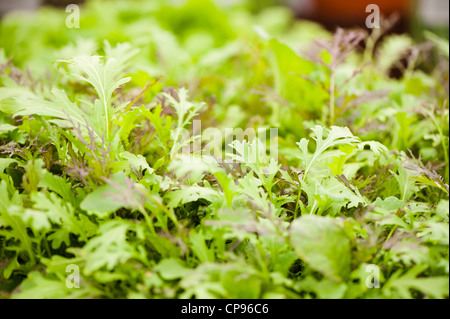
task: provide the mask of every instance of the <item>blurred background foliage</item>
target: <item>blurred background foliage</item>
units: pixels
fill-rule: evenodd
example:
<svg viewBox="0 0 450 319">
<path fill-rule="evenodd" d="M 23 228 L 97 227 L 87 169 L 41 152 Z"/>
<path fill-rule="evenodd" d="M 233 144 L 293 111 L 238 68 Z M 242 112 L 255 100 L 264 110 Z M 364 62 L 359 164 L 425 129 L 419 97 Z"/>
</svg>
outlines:
<svg viewBox="0 0 450 319">
<path fill-rule="evenodd" d="M 408 31 L 420 37 L 420 30 L 429 29 L 443 37 L 448 37 L 449 19 L 449 2 L 445 0 L 350 0 L 343 1 L 337 0 L 214 0 L 218 5 L 233 6 L 237 5 L 246 7 L 252 12 L 257 12 L 273 6 L 285 6 L 291 9 L 293 13 L 297 18 L 308 19 L 319 22 L 329 28 L 337 26 L 343 27 L 364 26 L 366 17 L 365 7 L 370 4 L 378 4 L 383 15 L 387 16 L 395 13 L 399 15 L 401 21 L 397 30 Z M 20 10 L 35 10 L 40 6 L 44 6 L 65 7 L 70 4 L 83 4 L 86 0 L 4 0 L 0 2 L 0 16 L 9 11 Z M 167 2 L 175 3 L 180 1 L 172 0 Z"/>
</svg>

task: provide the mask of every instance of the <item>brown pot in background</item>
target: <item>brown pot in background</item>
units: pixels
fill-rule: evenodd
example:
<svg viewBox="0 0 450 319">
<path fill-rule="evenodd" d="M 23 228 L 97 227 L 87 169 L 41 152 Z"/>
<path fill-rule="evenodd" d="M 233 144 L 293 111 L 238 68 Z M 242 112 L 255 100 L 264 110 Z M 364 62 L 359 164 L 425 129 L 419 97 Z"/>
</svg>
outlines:
<svg viewBox="0 0 450 319">
<path fill-rule="evenodd" d="M 405 28 L 405 22 L 409 20 L 411 15 L 411 9 L 413 0 L 291 0 L 291 4 L 294 4 L 298 9 L 300 17 L 311 19 L 321 23 L 330 28 L 338 26 L 342 27 L 365 26 L 366 17 L 371 13 L 366 12 L 366 7 L 370 4 L 376 4 L 380 9 L 381 16 L 389 16 L 394 13 L 399 14 L 401 23 Z M 302 5 L 306 5 L 310 8 L 306 14 L 302 14 Z"/>
</svg>

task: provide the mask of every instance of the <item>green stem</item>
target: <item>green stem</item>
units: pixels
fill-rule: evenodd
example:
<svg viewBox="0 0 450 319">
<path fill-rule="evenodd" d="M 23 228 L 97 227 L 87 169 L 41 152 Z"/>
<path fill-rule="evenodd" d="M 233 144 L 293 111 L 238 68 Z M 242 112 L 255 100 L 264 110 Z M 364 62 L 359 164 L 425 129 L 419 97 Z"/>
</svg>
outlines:
<svg viewBox="0 0 450 319">
<path fill-rule="evenodd" d="M 335 117 L 335 73 L 336 72 L 332 71 L 330 77 L 330 103 L 329 107 L 330 117 L 330 122 L 328 123 L 331 125 L 329 126 L 334 125 Z"/>
<path fill-rule="evenodd" d="M 430 116 L 440 136 L 442 148 L 443 148 L 444 155 L 446 166 L 445 171 L 445 175 L 444 177 L 446 182 L 448 182 L 449 176 L 448 178 L 449 168 L 449 157 L 446 144 L 445 143 L 445 137 L 442 131 L 433 114 L 430 114 Z"/>
<path fill-rule="evenodd" d="M 52 254 L 51 253 L 50 248 L 48 244 L 47 238 L 45 236 L 44 239 L 44 246 L 48 256 L 48 258 L 51 258 Z"/>
<path fill-rule="evenodd" d="M 106 140 L 109 141 L 109 119 L 108 106 L 106 100 L 104 100 L 105 115 L 106 119 Z"/>
<path fill-rule="evenodd" d="M 364 63 L 370 62 L 374 53 L 375 45 L 381 35 L 380 29 L 373 29 L 372 33 L 368 38 L 366 43 L 366 47 L 364 53 Z"/>
<path fill-rule="evenodd" d="M 385 241 L 389 240 L 393 234 L 395 230 L 397 227 L 397 225 L 394 225 L 391 231 L 388 235 Z"/>
<path fill-rule="evenodd" d="M 142 205 L 139 205 L 138 210 L 144 217 L 145 220 L 150 230 L 153 235 L 156 235 L 156 233 L 155 229 L 153 225 L 152 218 L 147 213 L 145 209 Z"/>
<path fill-rule="evenodd" d="M 298 204 L 300 200 L 301 193 L 300 184 L 298 188 L 298 193 L 296 202 L 296 206 L 294 212 L 294 220 L 297 216 L 298 208 Z"/>
<path fill-rule="evenodd" d="M 301 182 L 299 179 L 298 193 L 297 197 L 296 206 L 294 212 L 294 218 L 298 217 L 297 216 L 298 208 L 298 204 L 300 200 L 301 194 Z M 301 180 L 304 181 L 306 174 L 309 168 L 308 166 L 303 175 Z"/>
<path fill-rule="evenodd" d="M 170 157 L 173 158 L 178 147 L 178 140 L 180 133 L 181 129 L 183 126 L 183 122 L 184 114 L 180 114 L 178 118 L 177 128 L 173 145 L 170 153 Z"/>
</svg>

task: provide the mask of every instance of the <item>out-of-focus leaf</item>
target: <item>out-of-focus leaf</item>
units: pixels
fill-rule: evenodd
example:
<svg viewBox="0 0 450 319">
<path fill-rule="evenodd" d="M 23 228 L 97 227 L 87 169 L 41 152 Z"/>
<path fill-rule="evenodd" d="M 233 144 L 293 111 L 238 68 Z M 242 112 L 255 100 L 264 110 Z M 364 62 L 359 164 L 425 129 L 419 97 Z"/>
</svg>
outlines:
<svg viewBox="0 0 450 319">
<path fill-rule="evenodd" d="M 292 245 L 300 258 L 307 262 L 313 268 L 321 272 L 329 278 L 339 282 L 347 279 L 350 273 L 351 253 L 351 242 L 342 228 L 332 218 L 311 215 L 301 217 L 293 222 L 290 229 L 290 240 Z"/>
</svg>

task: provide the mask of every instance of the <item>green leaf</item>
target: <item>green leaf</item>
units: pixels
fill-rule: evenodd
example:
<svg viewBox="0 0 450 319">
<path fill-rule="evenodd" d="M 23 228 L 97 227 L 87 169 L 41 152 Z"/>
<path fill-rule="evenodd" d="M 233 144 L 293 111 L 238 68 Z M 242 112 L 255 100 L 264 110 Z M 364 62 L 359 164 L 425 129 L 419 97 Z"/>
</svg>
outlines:
<svg viewBox="0 0 450 319">
<path fill-rule="evenodd" d="M 45 230 L 49 230 L 51 227 L 47 214 L 43 212 L 35 210 L 29 209 L 25 209 L 21 218 L 26 224 L 30 226 L 34 229 L 40 231 Z"/>
<path fill-rule="evenodd" d="M 18 163 L 18 161 L 14 159 L 8 158 L 0 158 L 0 173 L 3 173 L 6 168 L 9 167 L 10 164 L 14 163 Z"/>
<path fill-rule="evenodd" d="M 155 271 L 158 271 L 162 278 L 166 280 L 173 280 L 185 277 L 187 275 L 193 270 L 185 267 L 181 261 L 181 260 L 173 258 L 168 259 L 164 259 L 159 262 L 154 268 Z"/>
<path fill-rule="evenodd" d="M 51 280 L 44 277 L 39 271 L 34 271 L 29 274 L 27 279 L 21 284 L 20 288 L 20 292 L 13 295 L 13 299 L 58 299 L 63 298 L 67 295 L 69 290 L 66 286 L 65 282 L 61 281 Z"/>
<path fill-rule="evenodd" d="M 129 224 L 119 220 L 115 220 L 104 223 L 100 226 L 98 230 L 99 235 L 89 240 L 87 244 L 83 247 L 83 250 L 86 254 L 86 262 L 85 273 L 90 274 L 104 267 L 109 270 L 112 270 L 118 263 L 126 263 L 134 254 L 134 248 L 127 240 L 127 232 L 130 227 Z"/>
<path fill-rule="evenodd" d="M 130 45 L 126 44 L 119 45 L 114 49 L 107 43 L 105 50 L 108 57 L 92 56 L 82 55 L 71 59 L 58 61 L 58 63 L 68 63 L 72 72 L 71 74 L 78 79 L 87 82 L 93 86 L 99 98 L 99 102 L 94 102 L 94 119 L 103 119 L 104 126 L 102 132 L 109 141 L 110 136 L 110 126 L 112 122 L 112 117 L 115 112 L 111 103 L 112 95 L 114 91 L 122 85 L 130 81 L 130 77 L 118 79 L 123 71 L 129 59 L 136 54 L 139 50 L 131 50 Z"/>
<path fill-rule="evenodd" d="M 27 226 L 23 219 L 22 209 L 16 206 L 10 206 L 7 211 L 1 211 L 0 216 L 3 226 L 7 226 L 7 228 L 5 227 L 0 228 L 0 235 L 8 239 L 13 239 L 19 242 L 16 244 L 12 244 L 6 249 L 14 251 L 18 253 L 23 252 L 27 252 L 28 256 L 32 263 L 35 263 L 35 258 L 33 246 L 34 239 L 28 235 Z"/>
<path fill-rule="evenodd" d="M 399 209 L 404 207 L 405 206 L 405 202 L 401 200 L 400 200 L 396 197 L 391 196 L 389 197 L 384 199 L 384 200 L 378 197 L 373 204 L 376 208 L 376 211 L 386 215 L 390 213 L 395 212 Z"/>
<path fill-rule="evenodd" d="M 39 182 L 39 187 L 48 187 L 52 191 L 60 195 L 62 199 L 70 203 L 75 208 L 75 197 L 72 191 L 72 186 L 70 182 L 66 182 L 64 178 L 47 172 Z"/>
<path fill-rule="evenodd" d="M 299 218 L 292 223 L 290 229 L 290 241 L 299 257 L 305 261 L 313 268 L 321 272 L 326 276 L 336 281 L 343 281 L 347 279 L 350 274 L 351 254 L 351 243 L 344 230 L 331 218 L 312 215 L 307 215 Z"/>
<path fill-rule="evenodd" d="M 438 204 L 436 208 L 436 213 L 440 216 L 448 221 L 449 217 L 449 201 L 444 199 L 442 199 Z"/>
<path fill-rule="evenodd" d="M 196 232 L 191 234 L 190 239 L 192 249 L 201 262 L 209 262 L 209 261 L 213 262 L 214 260 L 214 252 L 209 249 L 206 245 L 205 241 L 205 237 L 202 233 Z"/>
<path fill-rule="evenodd" d="M 308 291 L 312 291 L 316 293 L 318 298 L 323 299 L 338 299 L 343 298 L 345 293 L 347 289 L 347 285 L 344 283 L 339 283 L 329 279 L 325 278 L 323 280 L 319 281 L 312 277 L 308 277 L 300 283 L 299 287 Z"/>
<path fill-rule="evenodd" d="M 304 76 L 312 77 L 318 66 L 315 63 L 302 58 L 295 53 L 291 48 L 275 39 L 269 40 L 269 45 L 272 55 L 270 62 L 274 75 L 276 92 L 283 98 L 310 111 L 318 110 L 322 104 L 328 97 L 326 92 L 303 77 Z"/>
<path fill-rule="evenodd" d="M 402 270 L 399 270 L 391 276 L 383 287 L 383 291 L 389 295 L 393 296 L 394 298 L 397 296 L 401 298 L 413 298 L 410 289 L 415 289 L 423 293 L 432 298 L 448 298 L 449 294 L 449 281 L 448 276 L 436 277 L 418 278 L 418 275 L 424 271 L 429 266 L 423 265 L 417 265 L 401 276 Z"/>
<path fill-rule="evenodd" d="M 38 192 L 32 194 L 31 198 L 34 203 L 33 208 L 40 211 L 43 211 L 49 220 L 54 224 L 63 226 L 65 230 L 77 235 L 80 235 L 80 239 L 84 240 L 91 234 L 92 223 L 83 220 L 81 215 L 76 216 L 73 207 L 55 194 L 53 193 L 46 193 Z"/>
<path fill-rule="evenodd" d="M 19 129 L 17 128 L 19 127 L 8 124 L 0 124 L 0 135 L 7 133 L 16 129 Z"/>
<path fill-rule="evenodd" d="M 188 90 L 183 87 L 179 89 L 177 94 L 177 98 L 167 93 L 163 93 L 164 97 L 166 98 L 175 110 L 178 117 L 177 122 L 177 126 L 171 140 L 175 141 L 174 142 L 170 154 L 172 159 L 180 150 L 185 143 L 190 143 L 192 140 L 185 141 L 181 140 L 182 136 L 181 135 L 183 128 L 189 124 L 193 117 L 197 115 L 199 111 L 205 104 L 204 102 L 200 103 L 193 103 L 188 101 Z M 195 137 L 191 138 L 194 139 Z"/>
<path fill-rule="evenodd" d="M 128 161 L 129 165 L 134 169 L 138 171 L 142 171 L 147 170 L 147 173 L 153 173 L 154 170 L 149 166 L 145 158 L 141 155 L 136 155 L 126 151 L 126 152 L 121 153 L 119 156 L 124 159 Z"/>
<path fill-rule="evenodd" d="M 107 184 L 101 186 L 86 196 L 80 205 L 81 208 L 91 213 L 98 215 L 98 217 L 102 218 L 108 215 L 108 213 L 113 212 L 122 207 L 131 208 L 136 208 L 136 204 L 140 199 L 140 195 L 135 188 L 136 184 L 127 178 L 124 173 L 120 172 L 112 175 Z M 126 184 L 125 180 L 126 180 L 130 183 Z"/>
<path fill-rule="evenodd" d="M 8 264 L 3 270 L 3 276 L 5 279 L 9 279 L 14 270 L 20 267 L 20 263 L 19 265 L 17 258 L 17 254 L 15 257 L 10 260 Z"/>
<path fill-rule="evenodd" d="M 47 240 L 52 243 L 51 246 L 54 249 L 58 249 L 62 244 L 63 243 L 67 246 L 71 245 L 70 244 L 70 232 L 64 229 L 58 229 L 55 231 L 47 237 Z"/>
<path fill-rule="evenodd" d="M 401 200 L 404 201 L 410 199 L 413 194 L 418 190 L 418 187 L 414 185 L 414 180 L 410 177 L 413 175 L 411 171 L 405 168 L 404 167 L 400 161 L 396 161 L 396 167 L 399 173 L 394 175 L 394 176 L 398 183 L 398 187 L 400 195 Z"/>
<path fill-rule="evenodd" d="M 74 125 L 79 125 L 82 129 L 86 124 L 86 118 L 89 116 L 81 110 L 77 105 L 69 100 L 65 91 L 58 89 L 52 89 L 52 93 L 54 97 L 54 101 L 48 101 L 38 97 L 25 97 L 21 96 L 15 98 L 20 107 L 14 114 L 14 116 L 37 115 L 61 119 L 59 120 L 50 120 L 62 127 L 71 127 Z"/>
<path fill-rule="evenodd" d="M 184 204 L 189 202 L 196 201 L 200 198 L 203 198 L 213 202 L 221 196 L 217 191 L 210 188 L 197 186 L 189 186 L 184 188 L 172 191 L 165 196 L 169 199 L 168 206 L 171 207 L 176 207 L 180 205 L 180 204 Z"/>
<path fill-rule="evenodd" d="M 328 151 L 329 148 L 341 145 L 352 145 L 358 143 L 359 139 L 353 135 L 347 127 L 342 127 L 332 126 L 331 130 L 325 129 L 325 132 L 328 136 L 324 139 L 324 127 L 317 125 L 311 129 L 315 135 L 314 139 L 316 143 L 316 147 L 315 151 L 312 155 L 308 154 L 308 140 L 304 138 L 297 143 L 301 151 L 301 156 L 298 157 L 302 160 L 301 164 L 305 169 L 303 180 L 307 176 L 309 172 L 314 166 L 331 158 L 337 157 L 341 155 L 345 155 L 345 153 L 337 150 L 333 151 Z"/>
</svg>

